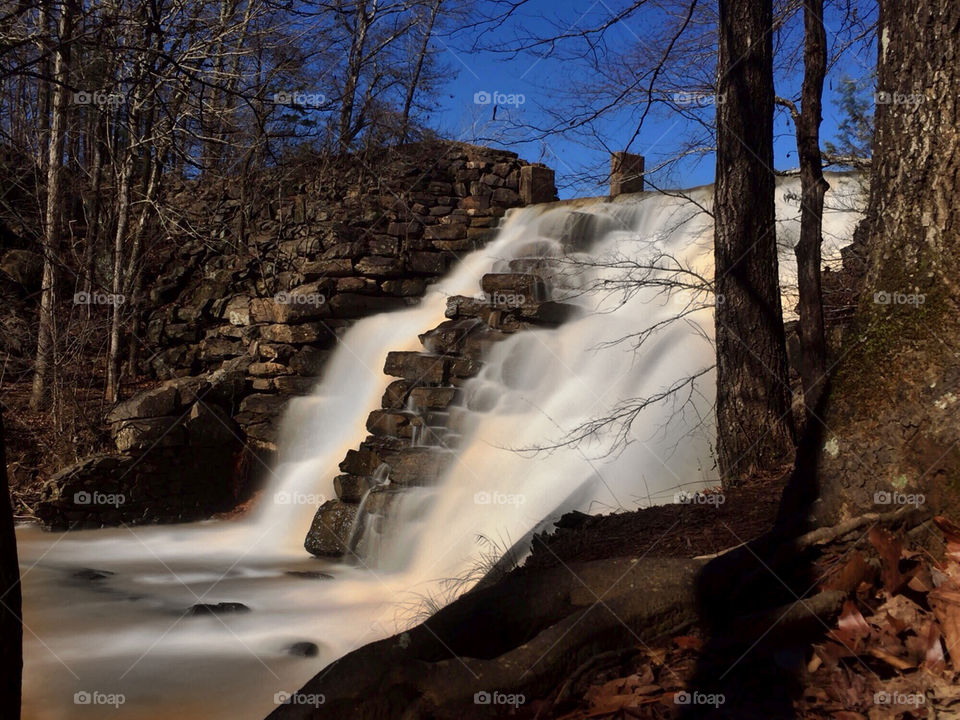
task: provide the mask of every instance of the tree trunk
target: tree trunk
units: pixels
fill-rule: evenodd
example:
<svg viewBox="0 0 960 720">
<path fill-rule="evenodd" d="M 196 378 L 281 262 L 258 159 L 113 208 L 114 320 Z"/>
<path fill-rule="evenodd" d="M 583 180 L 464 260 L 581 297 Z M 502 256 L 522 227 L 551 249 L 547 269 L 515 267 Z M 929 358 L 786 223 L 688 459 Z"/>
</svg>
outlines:
<svg viewBox="0 0 960 720">
<path fill-rule="evenodd" d="M 773 149 L 772 0 L 720 0 L 719 66 L 720 70 L 717 110 L 717 159 L 715 197 L 715 274 L 716 306 L 718 459 L 721 473 L 726 483 L 734 484 L 754 471 L 776 466 L 792 458 L 794 437 L 778 274 L 774 197 Z"/>
<path fill-rule="evenodd" d="M 105 392 L 106 402 L 115 403 L 119 398 L 121 362 L 122 321 L 124 310 L 123 305 L 125 300 L 124 293 L 124 246 L 129 224 L 131 193 L 131 183 L 134 166 L 133 148 L 128 148 L 126 158 L 122 168 L 118 198 L 117 225 L 114 241 L 113 260 L 112 298 L 111 307 L 112 312 L 107 359 L 107 374 Z"/>
<path fill-rule="evenodd" d="M 18 564 L 13 512 L 10 501 L 7 477 L 2 411 L 0 411 L 0 479 L 3 483 L 0 495 L 0 718 L 15 720 L 20 717 L 22 666 L 22 638 L 20 577 Z"/>
<path fill-rule="evenodd" d="M 338 125 L 338 143 L 340 151 L 346 155 L 356 134 L 356 124 L 354 120 L 354 111 L 363 63 L 368 30 L 372 21 L 372 17 L 376 10 L 376 3 L 368 16 L 367 2 L 357 2 L 354 11 L 356 17 L 352 32 L 351 43 L 342 97 L 341 107 Z"/>
<path fill-rule="evenodd" d="M 405 143 L 408 139 L 410 116 L 417 89 L 419 85 L 424 63 L 428 52 L 436 19 L 439 13 L 442 0 L 434 0 L 429 15 L 410 81 L 407 88 L 403 107 L 401 115 L 400 142 Z"/>
<path fill-rule="evenodd" d="M 55 346 L 55 331 L 54 308 L 57 292 L 56 262 L 59 248 L 63 205 L 62 169 L 65 143 L 69 93 L 69 46 L 72 21 L 72 3 L 67 2 L 62 7 L 53 70 L 54 88 L 48 146 L 46 187 L 47 195 L 44 216 L 44 226 L 42 287 L 33 383 L 29 405 L 35 409 L 43 407 L 50 399 L 50 386 Z"/>
<path fill-rule="evenodd" d="M 821 283 L 822 220 L 825 193 L 829 186 L 823 176 L 819 134 L 822 117 L 822 93 L 827 61 L 827 40 L 823 17 L 823 0 L 807 0 L 804 6 L 804 73 L 800 111 L 796 126 L 801 182 L 801 224 L 799 241 L 795 248 L 798 269 L 799 321 L 801 348 L 801 375 L 807 419 L 811 421 L 827 381 L 826 348 Z"/>
<path fill-rule="evenodd" d="M 926 508 L 941 512 L 957 511 L 960 501 L 960 362 L 960 208 L 957 204 L 960 172 L 960 4 L 928 0 L 886 0 L 881 5 L 878 38 L 878 97 L 870 198 L 865 219 L 858 231 L 870 252 L 865 286 L 853 327 L 847 336 L 825 416 L 826 436 L 820 454 L 821 501 L 815 511 L 821 522 L 845 517 L 880 504 L 925 500 Z"/>
</svg>

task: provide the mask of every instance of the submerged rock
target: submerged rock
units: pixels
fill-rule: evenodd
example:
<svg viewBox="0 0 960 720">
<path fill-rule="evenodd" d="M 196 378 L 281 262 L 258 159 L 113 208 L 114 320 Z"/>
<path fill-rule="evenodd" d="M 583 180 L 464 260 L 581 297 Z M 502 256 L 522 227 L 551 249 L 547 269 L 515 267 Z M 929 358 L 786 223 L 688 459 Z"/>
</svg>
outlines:
<svg viewBox="0 0 960 720">
<path fill-rule="evenodd" d="M 329 580 L 333 579 L 333 575 L 319 571 L 287 571 L 286 575 L 299 578 L 321 580 Z"/>
<path fill-rule="evenodd" d="M 249 607 L 239 602 L 223 602 L 214 604 L 201 603 L 194 605 L 190 608 L 187 614 L 192 616 L 205 615 L 216 615 L 228 613 L 244 613 L 252 611 Z"/>
<path fill-rule="evenodd" d="M 97 570 L 89 568 L 85 568 L 73 573 L 72 577 L 80 580 L 93 581 L 97 581 L 102 580 L 114 575 L 114 572 L 103 570 Z"/>
<path fill-rule="evenodd" d="M 316 657 L 319 653 L 319 649 L 318 645 L 312 642 L 302 641 L 290 645 L 287 649 L 288 654 L 300 657 Z"/>
</svg>

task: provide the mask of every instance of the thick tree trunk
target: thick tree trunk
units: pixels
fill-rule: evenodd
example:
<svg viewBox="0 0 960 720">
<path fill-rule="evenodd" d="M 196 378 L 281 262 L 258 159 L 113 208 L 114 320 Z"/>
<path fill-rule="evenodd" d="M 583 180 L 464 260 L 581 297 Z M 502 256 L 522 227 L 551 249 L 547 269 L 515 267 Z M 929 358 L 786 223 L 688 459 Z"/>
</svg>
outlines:
<svg viewBox="0 0 960 720">
<path fill-rule="evenodd" d="M 792 458 L 794 438 L 779 284 L 775 227 L 773 153 L 772 5 L 770 0 L 720 0 L 719 77 L 717 112 L 717 161 L 715 195 L 715 274 L 716 305 L 718 458 L 724 481 L 732 484 L 757 469 L 771 468 Z"/>
<path fill-rule="evenodd" d="M 928 0 L 885 0 L 881 6 L 879 31 L 878 96 L 870 201 L 860 232 L 871 252 L 866 283 L 853 330 L 849 332 L 824 418 L 827 428 L 820 456 L 821 501 L 816 508 L 818 518 L 827 521 L 845 517 L 881 503 L 918 501 L 921 493 L 928 509 L 950 512 L 960 507 L 960 283 L 960 207 L 957 203 L 960 179 L 960 4 Z"/>
<path fill-rule="evenodd" d="M 822 94 L 827 61 L 827 44 L 826 31 L 823 21 L 823 0 L 807 0 L 804 6 L 805 47 L 804 52 L 804 75 L 800 110 L 796 129 L 801 181 L 801 224 L 799 241 L 795 248 L 798 268 L 799 314 L 801 350 L 801 374 L 807 418 L 811 420 L 827 381 L 826 350 L 821 282 L 822 219 L 825 193 L 829 186 L 823 176 L 819 134 L 822 117 Z"/>
<path fill-rule="evenodd" d="M 20 717 L 22 662 L 22 637 L 20 580 L 13 515 L 7 482 L 5 448 L 2 412 L 0 412 L 0 479 L 3 483 L 0 495 L 0 717 L 12 720 Z"/>
</svg>

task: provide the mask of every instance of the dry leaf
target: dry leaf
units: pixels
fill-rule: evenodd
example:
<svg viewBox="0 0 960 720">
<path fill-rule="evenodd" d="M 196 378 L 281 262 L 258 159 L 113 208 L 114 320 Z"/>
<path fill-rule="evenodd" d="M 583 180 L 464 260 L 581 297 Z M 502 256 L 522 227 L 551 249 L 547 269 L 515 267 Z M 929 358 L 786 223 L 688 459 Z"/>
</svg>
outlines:
<svg viewBox="0 0 960 720">
<path fill-rule="evenodd" d="M 686 650 L 692 649 L 693 650 L 699 650 L 702 646 L 702 641 L 700 638 L 693 636 L 681 636 L 673 638 L 673 642 L 678 648 Z"/>
<path fill-rule="evenodd" d="M 850 652 L 855 653 L 862 640 L 868 637 L 872 630 L 852 600 L 847 600 L 844 604 L 838 623 L 838 627 L 829 632 L 828 636 L 847 648 Z"/>
<path fill-rule="evenodd" d="M 927 598 L 940 625 L 940 629 L 947 647 L 947 652 L 951 657 L 955 669 L 960 667 L 960 622 L 960 591 L 950 590 L 940 588 L 929 593 Z"/>
<path fill-rule="evenodd" d="M 947 555 L 960 563 L 960 527 L 944 516 L 936 516 L 933 521 L 945 536 L 947 551 Z"/>
<path fill-rule="evenodd" d="M 848 593 L 857 589 L 861 583 L 873 576 L 874 570 L 859 551 L 854 551 L 846 563 L 838 572 L 831 574 L 825 582 L 820 585 L 823 590 L 840 590 Z"/>
<path fill-rule="evenodd" d="M 926 646 L 925 651 L 924 666 L 934 670 L 939 670 L 943 668 L 945 664 L 945 658 L 942 644 L 940 638 L 940 631 L 936 624 L 931 622 L 928 626 L 925 636 L 925 642 Z"/>
<path fill-rule="evenodd" d="M 884 589 L 892 595 L 898 593 L 909 579 L 900 572 L 899 566 L 902 553 L 902 542 L 889 531 L 884 528 L 874 527 L 869 532 L 869 540 L 881 557 L 881 578 Z"/>
</svg>

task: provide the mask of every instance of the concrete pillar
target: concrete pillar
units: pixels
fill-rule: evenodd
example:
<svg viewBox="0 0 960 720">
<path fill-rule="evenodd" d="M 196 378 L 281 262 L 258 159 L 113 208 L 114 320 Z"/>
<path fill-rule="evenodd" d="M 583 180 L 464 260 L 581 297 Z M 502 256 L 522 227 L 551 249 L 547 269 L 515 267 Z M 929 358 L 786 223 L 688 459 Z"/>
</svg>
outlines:
<svg viewBox="0 0 960 720">
<path fill-rule="evenodd" d="M 644 188 L 644 156 L 623 152 L 611 153 L 609 194 L 612 198 L 624 193 L 642 192 Z"/>
<path fill-rule="evenodd" d="M 551 202 L 556 199 L 555 177 L 553 169 L 540 165 L 527 165 L 520 168 L 519 193 L 524 204 L 533 204 Z"/>
</svg>

